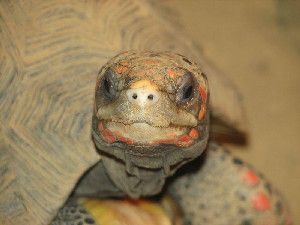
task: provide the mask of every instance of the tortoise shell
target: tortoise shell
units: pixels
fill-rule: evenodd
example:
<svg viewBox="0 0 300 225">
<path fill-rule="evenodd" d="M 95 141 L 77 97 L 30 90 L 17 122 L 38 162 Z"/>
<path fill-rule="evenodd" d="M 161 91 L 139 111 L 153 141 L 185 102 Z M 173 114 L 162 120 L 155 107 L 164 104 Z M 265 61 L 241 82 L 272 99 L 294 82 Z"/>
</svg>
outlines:
<svg viewBox="0 0 300 225">
<path fill-rule="evenodd" d="M 184 29 L 165 14 L 168 10 L 162 4 L 143 1 L 128 0 L 104 1 L 28 1 L 20 3 L 16 1 L 0 1 L 0 121 L 0 223 L 5 225 L 10 224 L 48 224 L 69 196 L 81 175 L 89 168 L 100 160 L 91 137 L 91 127 L 96 77 L 102 65 L 111 57 L 122 51 L 133 50 L 173 51 L 191 58 L 199 63 L 207 75 L 211 91 L 211 106 L 213 115 L 228 126 L 240 131 L 244 131 L 243 112 L 240 106 L 240 97 L 231 82 L 204 59 L 199 49 L 185 33 Z"/>
</svg>

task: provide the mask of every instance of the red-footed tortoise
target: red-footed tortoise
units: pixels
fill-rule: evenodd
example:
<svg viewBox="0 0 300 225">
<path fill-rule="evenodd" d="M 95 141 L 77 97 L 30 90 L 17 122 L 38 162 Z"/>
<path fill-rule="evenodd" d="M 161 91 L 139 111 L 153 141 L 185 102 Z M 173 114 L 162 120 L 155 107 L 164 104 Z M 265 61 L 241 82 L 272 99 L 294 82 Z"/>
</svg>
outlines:
<svg viewBox="0 0 300 225">
<path fill-rule="evenodd" d="M 162 10 L 159 5 L 145 1 L 54 1 L 28 1 L 24 2 L 4 1 L 0 2 L 0 55 L 1 59 L 0 68 L 0 149 L 0 223 L 5 225 L 18 224 L 34 225 L 45 224 L 66 224 L 88 224 L 99 223 L 93 216 L 93 212 L 86 214 L 95 200 L 71 200 L 57 213 L 71 194 L 102 197 L 128 195 L 133 198 L 156 194 L 160 192 L 167 178 L 185 163 L 200 155 L 205 148 L 211 149 L 178 171 L 175 177 L 167 182 L 166 190 L 180 206 L 186 224 L 259 224 L 263 222 L 278 224 L 286 222 L 286 211 L 273 188 L 251 168 L 213 144 L 207 147 L 209 108 L 216 121 L 236 132 L 244 133 L 244 120 L 239 97 L 233 85 L 205 61 L 198 49 L 184 33 L 182 28 L 161 15 Z M 208 104 L 208 88 L 205 73 L 210 85 L 210 108 Z M 110 58 L 126 50 L 135 50 L 117 56 L 107 63 Z M 190 59 L 196 60 L 200 67 Z M 140 53 L 145 50 L 154 51 Z M 163 53 L 169 51 L 178 53 Z"/>
</svg>

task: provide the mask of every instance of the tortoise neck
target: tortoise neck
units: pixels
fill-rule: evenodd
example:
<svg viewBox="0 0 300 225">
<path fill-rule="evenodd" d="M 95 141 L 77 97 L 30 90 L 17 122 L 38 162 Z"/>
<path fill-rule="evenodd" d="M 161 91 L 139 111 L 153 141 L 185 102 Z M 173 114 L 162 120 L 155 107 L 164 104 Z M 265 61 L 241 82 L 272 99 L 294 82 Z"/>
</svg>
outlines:
<svg viewBox="0 0 300 225">
<path fill-rule="evenodd" d="M 138 167 L 128 162 L 127 163 L 110 156 L 106 155 L 101 155 L 102 160 L 107 173 L 113 182 L 119 189 L 123 191 L 132 198 L 138 198 L 142 196 L 148 196 L 158 194 L 162 189 L 165 183 L 165 180 L 167 176 L 163 168 L 157 169 L 151 169 Z"/>
</svg>

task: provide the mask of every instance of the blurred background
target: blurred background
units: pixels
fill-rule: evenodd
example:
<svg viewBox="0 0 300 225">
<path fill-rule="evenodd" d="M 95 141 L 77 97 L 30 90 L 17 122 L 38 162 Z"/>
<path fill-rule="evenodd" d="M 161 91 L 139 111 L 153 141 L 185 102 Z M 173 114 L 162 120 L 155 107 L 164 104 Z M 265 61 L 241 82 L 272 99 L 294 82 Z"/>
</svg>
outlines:
<svg viewBox="0 0 300 225">
<path fill-rule="evenodd" d="M 266 175 L 270 180 L 283 194 L 290 205 L 295 224 L 300 224 L 300 95 L 300 1 L 260 0 L 253 1 L 223 0 L 204 1 L 188 0 L 176 0 L 171 2 L 180 15 L 180 19 L 190 35 L 200 46 L 205 56 L 222 71 L 228 75 L 236 84 L 244 97 L 244 102 L 247 115 L 250 136 L 249 145 L 245 147 L 229 146 L 233 152 L 252 164 Z"/>
</svg>

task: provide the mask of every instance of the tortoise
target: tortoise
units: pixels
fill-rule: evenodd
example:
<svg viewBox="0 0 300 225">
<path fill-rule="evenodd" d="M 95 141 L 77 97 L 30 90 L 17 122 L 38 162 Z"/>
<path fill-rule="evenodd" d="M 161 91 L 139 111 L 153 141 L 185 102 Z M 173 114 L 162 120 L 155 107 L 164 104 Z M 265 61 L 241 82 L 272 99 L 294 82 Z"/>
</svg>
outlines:
<svg viewBox="0 0 300 225">
<path fill-rule="evenodd" d="M 1 174 L 0 191 L 0 224 L 60 224 L 71 224 L 78 221 L 63 221 L 73 210 L 80 215 L 82 206 L 77 202 L 68 204 L 57 213 L 71 195 L 99 196 L 103 197 L 128 195 L 133 198 L 157 194 L 161 191 L 166 178 L 178 171 L 165 187 L 179 205 L 184 214 L 184 222 L 194 224 L 206 223 L 213 224 L 255 224 L 265 219 L 272 223 L 284 223 L 287 219 L 287 212 L 276 191 L 253 169 L 215 144 L 206 145 L 208 139 L 210 111 L 212 125 L 225 127 L 231 131 L 233 137 L 246 133 L 241 98 L 234 85 L 208 62 L 203 57 L 199 48 L 185 33 L 183 28 L 174 21 L 174 17 L 162 13 L 170 12 L 159 3 L 144 1 L 99 1 L 77 2 L 52 0 L 54 1 L 28 1 L 20 3 L 7 1 L 0 2 L 1 51 L 0 118 L 1 123 L 0 138 L 0 168 Z M 116 103 L 120 96 L 142 104 L 157 104 L 164 98 L 164 105 L 153 110 L 173 109 L 177 116 L 166 115 L 177 125 L 187 125 L 192 129 L 174 127 L 169 129 L 177 135 L 165 139 L 166 131 L 158 132 L 165 124 L 146 125 L 148 133 L 143 134 L 146 126 L 137 127 L 124 133 L 127 127 L 119 128 L 113 108 L 109 107 L 112 102 Z M 134 117 L 123 104 L 122 115 Z M 80 224 L 90 224 L 94 222 L 88 215 Z M 165 119 L 157 111 L 152 121 Z M 154 70 L 164 72 L 160 78 L 169 78 L 160 81 Z M 146 185 L 133 185 L 147 177 Z M 128 151 L 133 154 L 122 154 L 122 149 Z M 129 173 L 130 182 L 123 182 Z M 110 121 L 109 125 L 103 122 L 103 117 Z M 234 202 L 219 201 L 220 197 Z M 241 176 L 227 176 L 230 172 Z M 211 92 L 209 96 L 207 81 Z M 127 73 L 133 69 L 136 73 Z M 114 55 L 118 55 L 107 63 Z M 101 111 L 102 106 L 108 107 Z"/>
</svg>

